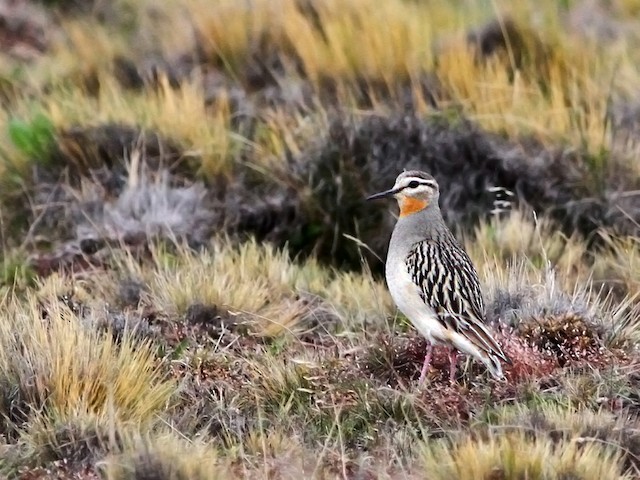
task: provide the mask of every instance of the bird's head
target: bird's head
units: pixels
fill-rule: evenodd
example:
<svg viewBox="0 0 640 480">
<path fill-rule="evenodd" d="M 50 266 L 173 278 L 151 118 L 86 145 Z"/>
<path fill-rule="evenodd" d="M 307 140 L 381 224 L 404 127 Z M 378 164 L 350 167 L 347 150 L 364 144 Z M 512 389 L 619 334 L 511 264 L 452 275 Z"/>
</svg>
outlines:
<svg viewBox="0 0 640 480">
<path fill-rule="evenodd" d="M 388 190 L 369 196 L 367 200 L 392 197 L 397 199 L 400 209 L 400 217 L 404 217 L 426 209 L 431 205 L 437 205 L 439 194 L 439 187 L 436 181 L 430 174 L 420 171 L 404 171 L 398 176 L 393 187 Z"/>
</svg>

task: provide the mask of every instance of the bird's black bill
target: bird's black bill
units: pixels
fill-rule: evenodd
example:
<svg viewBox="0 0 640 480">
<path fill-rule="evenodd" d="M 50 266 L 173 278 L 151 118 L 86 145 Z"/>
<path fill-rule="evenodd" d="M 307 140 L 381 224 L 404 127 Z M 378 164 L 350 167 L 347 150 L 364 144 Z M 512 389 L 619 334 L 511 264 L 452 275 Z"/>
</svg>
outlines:
<svg viewBox="0 0 640 480">
<path fill-rule="evenodd" d="M 398 191 L 397 189 L 389 189 L 391 190 L 384 191 L 367 197 L 366 199 L 367 201 L 372 200 L 391 197 L 391 196 L 395 195 Z"/>
</svg>

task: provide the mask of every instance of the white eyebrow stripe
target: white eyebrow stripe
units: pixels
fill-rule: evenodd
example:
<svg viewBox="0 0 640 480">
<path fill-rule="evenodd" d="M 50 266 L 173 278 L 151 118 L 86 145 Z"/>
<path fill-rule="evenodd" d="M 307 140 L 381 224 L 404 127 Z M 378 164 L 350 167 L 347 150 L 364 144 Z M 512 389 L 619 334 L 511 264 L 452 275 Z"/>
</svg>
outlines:
<svg viewBox="0 0 640 480">
<path fill-rule="evenodd" d="M 421 185 L 426 185 L 435 188 L 437 187 L 437 183 L 435 181 L 416 177 L 410 177 L 406 179 L 406 183 L 404 187 L 402 188 L 407 188 L 410 182 L 416 181 Z"/>
</svg>

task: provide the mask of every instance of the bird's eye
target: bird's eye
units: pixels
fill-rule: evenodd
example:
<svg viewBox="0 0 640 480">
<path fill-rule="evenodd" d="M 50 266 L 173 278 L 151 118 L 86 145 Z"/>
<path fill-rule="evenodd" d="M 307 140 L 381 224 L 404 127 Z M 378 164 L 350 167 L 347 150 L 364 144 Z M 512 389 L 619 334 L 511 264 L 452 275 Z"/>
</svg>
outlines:
<svg viewBox="0 0 640 480">
<path fill-rule="evenodd" d="M 419 182 L 414 180 L 414 181 L 409 182 L 408 187 L 411 188 L 417 188 L 420 184 Z"/>
</svg>

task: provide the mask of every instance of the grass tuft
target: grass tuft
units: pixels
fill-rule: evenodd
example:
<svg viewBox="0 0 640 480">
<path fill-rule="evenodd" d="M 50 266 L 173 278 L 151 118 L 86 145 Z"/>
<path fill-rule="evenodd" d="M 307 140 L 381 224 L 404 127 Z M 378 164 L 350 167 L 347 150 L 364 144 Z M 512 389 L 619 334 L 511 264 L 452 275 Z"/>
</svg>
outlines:
<svg viewBox="0 0 640 480">
<path fill-rule="evenodd" d="M 78 413 L 91 413 L 100 418 L 115 414 L 118 419 L 142 423 L 151 421 L 158 411 L 166 407 L 176 387 L 172 382 L 165 379 L 148 342 L 139 343 L 125 337 L 118 343 L 110 336 L 85 327 L 70 310 L 61 305 L 55 298 L 45 298 L 44 310 L 33 295 L 28 295 L 24 302 L 5 298 L 3 306 L 5 318 L 0 324 L 2 331 L 2 345 L 0 357 L 0 375 L 5 388 L 3 398 L 4 432 L 9 433 L 21 428 L 34 415 L 42 415 L 55 419 L 73 418 Z"/>
<path fill-rule="evenodd" d="M 469 437 L 453 443 L 448 441 L 434 442 L 424 447 L 425 474 L 434 479 L 521 478 L 539 478 L 560 479 L 574 476 L 585 479 L 614 479 L 633 478 L 629 475 L 625 475 L 620 453 L 612 451 L 605 445 L 586 439 L 563 442 L 556 446 L 550 439 L 531 437 L 523 432 L 511 434 L 490 434 L 486 439 L 476 439 Z"/>
<path fill-rule="evenodd" d="M 112 480 L 145 478 L 163 480 L 184 480 L 188 479 L 201 480 L 224 478 L 232 472 L 228 469 L 219 466 L 215 450 L 201 442 L 188 442 L 165 434 L 156 438 L 140 438 L 132 443 L 122 454 L 109 457 L 103 462 L 101 468 L 106 478 Z"/>
</svg>

